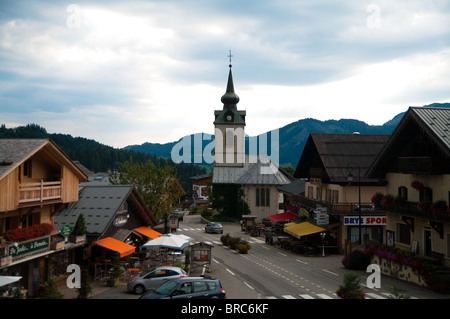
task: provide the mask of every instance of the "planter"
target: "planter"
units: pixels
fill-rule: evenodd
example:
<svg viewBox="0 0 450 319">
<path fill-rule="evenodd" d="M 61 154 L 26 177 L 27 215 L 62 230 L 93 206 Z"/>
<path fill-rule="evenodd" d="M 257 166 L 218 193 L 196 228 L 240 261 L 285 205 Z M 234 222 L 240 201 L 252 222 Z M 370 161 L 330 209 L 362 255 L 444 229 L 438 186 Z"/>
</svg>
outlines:
<svg viewBox="0 0 450 319">
<path fill-rule="evenodd" d="M 4 256 L 6 257 L 1 257 L 0 260 L 0 266 L 2 267 L 8 265 L 12 263 L 12 256 Z"/>
<path fill-rule="evenodd" d="M 71 236 L 69 237 L 69 241 L 72 243 L 78 243 L 85 242 L 86 238 L 86 235 L 81 235 L 79 236 Z"/>
<path fill-rule="evenodd" d="M 57 242 L 52 242 L 50 248 L 53 250 L 59 250 L 64 249 L 65 245 L 65 241 L 61 241 Z"/>
</svg>

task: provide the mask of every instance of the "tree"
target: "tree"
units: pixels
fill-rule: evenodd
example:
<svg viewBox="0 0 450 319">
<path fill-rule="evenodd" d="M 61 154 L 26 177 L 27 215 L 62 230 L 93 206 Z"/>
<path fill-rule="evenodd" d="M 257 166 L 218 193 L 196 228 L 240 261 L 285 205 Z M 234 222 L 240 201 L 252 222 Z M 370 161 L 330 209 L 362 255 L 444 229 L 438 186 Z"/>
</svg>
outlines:
<svg viewBox="0 0 450 319">
<path fill-rule="evenodd" d="M 336 292 L 337 295 L 342 299 L 365 299 L 365 294 L 363 290 L 361 289 L 360 284 L 360 279 L 358 275 L 353 273 L 346 273 L 344 276 L 344 280 L 343 285 L 340 285 Z"/>
<path fill-rule="evenodd" d="M 145 203 L 156 219 L 164 219 L 165 231 L 167 233 L 168 223 L 168 217 L 170 216 L 172 207 L 176 204 L 179 198 L 185 194 L 177 179 L 174 167 L 167 165 L 167 162 L 158 167 L 151 161 L 144 163 L 133 163 L 132 158 L 121 164 L 117 173 L 114 173 L 110 179 L 112 184 L 133 184 Z"/>
<path fill-rule="evenodd" d="M 231 184 L 214 184 L 211 191 L 212 204 L 212 208 L 217 210 L 222 216 L 228 217 L 236 219 L 240 219 L 244 215 L 250 214 L 250 210 L 247 203 L 243 199 L 243 191 L 241 185 Z"/>
</svg>

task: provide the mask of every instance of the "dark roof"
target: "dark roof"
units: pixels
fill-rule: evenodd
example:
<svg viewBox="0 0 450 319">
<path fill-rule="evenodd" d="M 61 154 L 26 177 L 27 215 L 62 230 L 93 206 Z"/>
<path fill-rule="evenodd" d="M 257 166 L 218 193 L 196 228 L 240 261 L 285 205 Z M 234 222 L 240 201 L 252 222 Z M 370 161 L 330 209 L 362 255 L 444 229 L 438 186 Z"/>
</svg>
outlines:
<svg viewBox="0 0 450 319">
<path fill-rule="evenodd" d="M 426 136 L 428 144 L 432 145 L 437 149 L 439 153 L 446 161 L 450 161 L 450 108 L 440 107 L 410 107 L 399 123 L 387 142 L 381 150 L 379 155 L 368 170 L 367 175 L 377 177 L 384 176 L 384 173 L 392 160 L 397 158 L 399 150 L 407 143 L 416 144 L 416 140 L 417 136 Z M 414 134 L 417 134 L 415 138 Z"/>
<path fill-rule="evenodd" d="M 78 201 L 73 203 L 55 214 L 54 221 L 55 230 L 66 224 L 74 227 L 79 215 L 83 214 L 86 223 L 87 233 L 92 234 L 103 234 L 112 220 L 123 204 L 133 192 L 135 186 L 129 185 L 89 185 L 81 187 Z"/>
<path fill-rule="evenodd" d="M 323 169 L 327 175 L 322 177 L 331 182 L 348 182 L 349 170 L 353 167 L 352 172 L 353 176 L 358 177 L 358 165 L 360 169 L 361 182 L 374 182 L 364 177 L 367 170 L 375 159 L 386 142 L 389 138 L 389 135 L 362 134 L 333 134 L 311 133 L 308 139 L 296 169 L 294 177 L 299 178 L 309 178 L 310 168 L 316 168 Z"/>
<path fill-rule="evenodd" d="M 293 182 L 279 187 L 278 190 L 281 192 L 294 195 L 299 195 L 305 192 L 305 180 L 297 180 Z"/>
</svg>

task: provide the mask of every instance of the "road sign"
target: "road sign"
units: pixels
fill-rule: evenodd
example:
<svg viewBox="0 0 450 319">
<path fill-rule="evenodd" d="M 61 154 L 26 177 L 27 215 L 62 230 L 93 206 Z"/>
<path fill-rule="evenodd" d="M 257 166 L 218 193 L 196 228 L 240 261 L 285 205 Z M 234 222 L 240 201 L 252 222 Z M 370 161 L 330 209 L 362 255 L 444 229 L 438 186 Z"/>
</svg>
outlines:
<svg viewBox="0 0 450 319">
<path fill-rule="evenodd" d="M 68 237 L 72 231 L 73 230 L 71 226 L 66 224 L 67 225 L 63 225 L 60 231 L 60 234 L 65 237 Z"/>
</svg>

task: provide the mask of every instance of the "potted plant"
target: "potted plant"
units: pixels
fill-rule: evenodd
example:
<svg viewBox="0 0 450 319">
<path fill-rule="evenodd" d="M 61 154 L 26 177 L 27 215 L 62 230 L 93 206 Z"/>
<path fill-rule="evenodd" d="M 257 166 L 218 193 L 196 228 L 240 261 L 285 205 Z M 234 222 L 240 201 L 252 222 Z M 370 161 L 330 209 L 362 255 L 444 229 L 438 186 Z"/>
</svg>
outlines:
<svg viewBox="0 0 450 319">
<path fill-rule="evenodd" d="M 86 225 L 84 217 L 83 213 L 82 215 L 81 213 L 78 217 L 77 221 L 73 230 L 71 234 L 71 242 L 76 243 L 84 242 L 86 239 Z"/>
<path fill-rule="evenodd" d="M 447 204 L 446 201 L 442 200 L 439 200 L 435 202 L 431 205 L 431 208 L 432 212 L 438 213 L 442 213 L 446 212 L 447 208 Z"/>
<path fill-rule="evenodd" d="M 358 275 L 353 273 L 346 273 L 344 276 L 344 281 L 342 286 L 341 284 L 337 290 L 336 289 L 336 294 L 342 299 L 365 299 L 365 295 L 364 291 L 360 288 L 360 279 Z"/>
<path fill-rule="evenodd" d="M 80 288 L 77 288 L 78 295 L 78 299 L 87 299 L 90 295 L 92 291 L 91 280 L 87 270 L 83 270 L 81 273 L 81 277 Z"/>
<path fill-rule="evenodd" d="M 111 276 L 107 281 L 107 285 L 110 287 L 115 287 L 116 283 L 117 280 L 124 271 L 122 264 L 120 260 L 120 255 L 119 253 L 115 253 L 112 258 L 112 262 L 111 263 L 112 267 L 110 272 Z"/>
<path fill-rule="evenodd" d="M 246 241 L 242 241 L 237 244 L 237 248 L 239 252 L 239 253 L 243 254 L 247 254 L 249 249 L 251 249 L 251 245 L 247 242 Z"/>
</svg>

